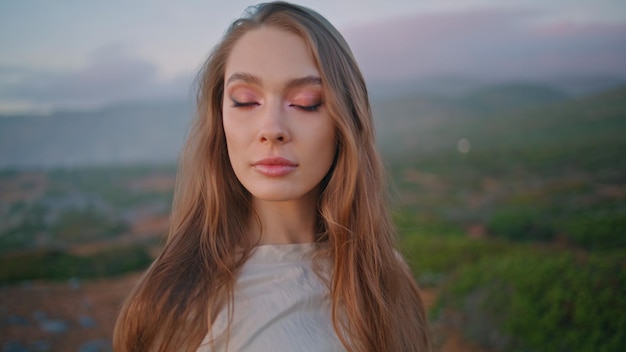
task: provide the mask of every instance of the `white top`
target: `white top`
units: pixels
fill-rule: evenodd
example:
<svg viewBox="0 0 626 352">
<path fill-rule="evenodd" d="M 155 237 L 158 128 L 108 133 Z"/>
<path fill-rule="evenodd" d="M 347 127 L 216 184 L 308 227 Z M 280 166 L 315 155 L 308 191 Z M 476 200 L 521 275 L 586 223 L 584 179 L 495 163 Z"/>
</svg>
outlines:
<svg viewBox="0 0 626 352">
<path fill-rule="evenodd" d="M 334 330 L 331 317 L 331 305 L 328 287 L 324 283 L 312 269 L 312 256 L 319 244 L 306 243 L 302 244 L 270 245 L 258 246 L 244 265 L 236 284 L 234 299 L 234 310 L 228 346 L 228 351 L 246 352 L 337 351 L 345 351 Z M 213 327 L 214 336 L 217 340 L 215 352 L 227 351 L 225 341 L 219 337 L 227 325 L 227 313 L 224 309 L 217 317 Z M 206 337 L 197 352 L 212 352 Z"/>
</svg>

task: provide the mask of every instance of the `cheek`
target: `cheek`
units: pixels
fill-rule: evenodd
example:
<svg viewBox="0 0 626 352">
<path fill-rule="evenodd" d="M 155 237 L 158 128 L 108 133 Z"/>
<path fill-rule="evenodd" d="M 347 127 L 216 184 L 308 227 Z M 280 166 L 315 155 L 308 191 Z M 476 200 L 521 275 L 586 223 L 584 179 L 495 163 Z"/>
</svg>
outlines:
<svg viewBox="0 0 626 352">
<path fill-rule="evenodd" d="M 324 166 L 330 168 L 335 157 L 337 151 L 336 132 L 334 127 L 328 127 L 319 137 L 317 140 L 318 141 L 317 145 L 315 149 L 319 152 L 320 159 L 319 160 Z"/>
<path fill-rule="evenodd" d="M 242 144 L 237 140 L 240 134 L 236 133 L 237 129 L 230 120 L 224 118 L 223 123 L 223 127 L 228 155 L 232 162 L 237 158 L 238 152 L 240 149 L 239 145 Z"/>
<path fill-rule="evenodd" d="M 223 130 L 228 143 L 241 143 L 250 139 L 256 127 L 254 123 L 253 115 L 247 112 L 234 111 L 233 107 L 230 107 L 224 111 L 222 121 Z"/>
<path fill-rule="evenodd" d="M 250 123 L 242 123 L 235 118 L 230 119 L 224 119 L 223 124 L 224 134 L 226 142 L 226 149 L 232 167 L 238 173 L 246 168 L 250 160 L 251 154 L 253 150 L 254 132 L 254 126 Z"/>
</svg>

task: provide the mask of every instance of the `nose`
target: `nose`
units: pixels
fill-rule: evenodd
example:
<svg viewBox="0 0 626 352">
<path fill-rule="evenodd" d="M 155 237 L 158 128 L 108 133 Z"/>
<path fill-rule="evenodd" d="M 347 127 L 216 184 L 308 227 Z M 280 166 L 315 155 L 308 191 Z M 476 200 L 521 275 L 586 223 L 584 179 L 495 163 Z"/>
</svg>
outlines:
<svg viewBox="0 0 626 352">
<path fill-rule="evenodd" d="M 280 103 L 267 103 L 261 117 L 261 123 L 259 131 L 259 140 L 263 143 L 273 143 L 282 144 L 287 143 L 290 139 L 290 133 L 287 124 L 286 113 Z"/>
</svg>

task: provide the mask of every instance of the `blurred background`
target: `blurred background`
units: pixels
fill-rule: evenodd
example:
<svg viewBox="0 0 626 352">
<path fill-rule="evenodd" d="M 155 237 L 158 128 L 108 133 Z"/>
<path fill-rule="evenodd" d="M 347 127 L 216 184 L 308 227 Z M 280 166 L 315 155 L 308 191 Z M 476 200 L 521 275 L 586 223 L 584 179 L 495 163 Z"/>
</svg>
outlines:
<svg viewBox="0 0 626 352">
<path fill-rule="evenodd" d="M 347 37 L 369 86 L 378 134 L 378 142 L 391 180 L 390 193 L 403 251 L 423 289 L 438 351 L 622 351 L 626 343 L 626 38 L 626 2 L 606 0 L 354 1 L 311 0 L 299 2 L 322 13 Z M 167 230 L 177 158 L 194 110 L 194 76 L 231 21 L 239 16 L 250 2 L 184 1 L 87 2 L 32 0 L 0 3 L 0 348 L 4 351 L 110 351 L 111 330 L 120 304 L 160 248 Z"/>
</svg>

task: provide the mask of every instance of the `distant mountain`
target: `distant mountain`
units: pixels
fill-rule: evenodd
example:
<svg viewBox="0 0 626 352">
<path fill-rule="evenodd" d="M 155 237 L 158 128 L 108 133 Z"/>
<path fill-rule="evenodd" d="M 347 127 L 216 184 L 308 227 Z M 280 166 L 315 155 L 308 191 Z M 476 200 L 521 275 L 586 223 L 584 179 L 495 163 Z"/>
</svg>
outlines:
<svg viewBox="0 0 626 352">
<path fill-rule="evenodd" d="M 514 109 L 520 109 L 549 104 L 567 100 L 570 96 L 561 90 L 550 86 L 528 83 L 509 83 L 482 88 L 468 94 L 461 99 L 465 104 L 483 112 L 490 112 Z"/>
<path fill-rule="evenodd" d="M 542 80 L 535 80 L 523 82 L 471 77 L 457 76 L 436 76 L 432 77 L 410 78 L 402 80 L 386 81 L 376 80 L 368 81 L 368 85 L 373 102 L 378 102 L 401 97 L 422 96 L 432 96 L 450 98 L 459 98 L 483 90 L 522 88 L 544 89 L 549 88 L 572 97 L 588 95 L 617 88 L 626 85 L 626 78 L 611 76 L 587 76 L 547 77 Z"/>
<path fill-rule="evenodd" d="M 389 81 L 367 81 L 371 99 L 375 103 L 387 100 L 415 96 L 443 97 L 447 98 L 460 97 L 478 89 L 494 84 L 483 80 L 457 76 L 446 76 L 444 77 L 435 77 Z"/>
<path fill-rule="evenodd" d="M 558 77 L 551 80 L 551 85 L 560 89 L 572 96 L 582 96 L 610 90 L 625 86 L 626 86 L 626 78 L 611 76 L 581 76 L 575 77 L 570 76 L 566 77 Z"/>
<path fill-rule="evenodd" d="M 515 126 L 524 126 L 531 115 L 540 121 L 552 114 L 553 110 L 559 111 L 566 110 L 568 106 L 576 106 L 581 99 L 589 99 L 593 101 L 603 101 L 600 97 L 613 94 L 623 95 L 624 88 L 617 88 L 583 97 L 577 96 L 573 97 L 559 89 L 544 85 L 514 83 L 483 87 L 459 97 L 442 97 L 426 96 L 421 94 L 388 100 L 374 104 L 373 108 L 377 131 L 378 146 L 386 156 L 403 158 L 409 153 L 422 153 L 438 152 L 444 149 L 455 150 L 460 139 L 475 134 L 481 138 L 486 136 L 481 132 L 502 124 L 504 130 L 508 131 L 509 137 L 524 138 L 518 128 L 506 130 Z M 565 118 L 561 122 L 568 122 Z"/>
<path fill-rule="evenodd" d="M 192 115 L 192 107 L 188 102 L 163 102 L 128 104 L 113 106 L 92 112 L 60 111 L 47 116 L 0 116 L 0 168 L 40 168 L 133 163 L 158 163 L 175 161 L 183 143 Z"/>
<path fill-rule="evenodd" d="M 0 169 L 13 168 L 45 168 L 116 164 L 174 163 L 184 142 L 193 114 L 192 103 L 181 101 L 148 103 L 129 103 L 112 106 L 95 111 L 59 111 L 47 116 L 0 116 Z M 526 110 L 561 104 L 579 98 L 571 98 L 562 89 L 547 85 L 513 83 L 488 86 L 465 80 L 451 80 L 434 86 L 430 92 L 425 86 L 412 91 L 408 88 L 404 91 L 389 91 L 389 96 L 380 95 L 372 101 L 379 147 L 386 156 L 402 156 L 406 152 L 418 150 L 423 152 L 455 147 L 461 135 L 455 128 L 461 120 L 481 126 L 489 121 L 498 121 L 511 118 Z M 450 89 L 458 83 L 458 89 L 452 94 L 439 94 L 435 91 L 453 93 Z"/>
</svg>

